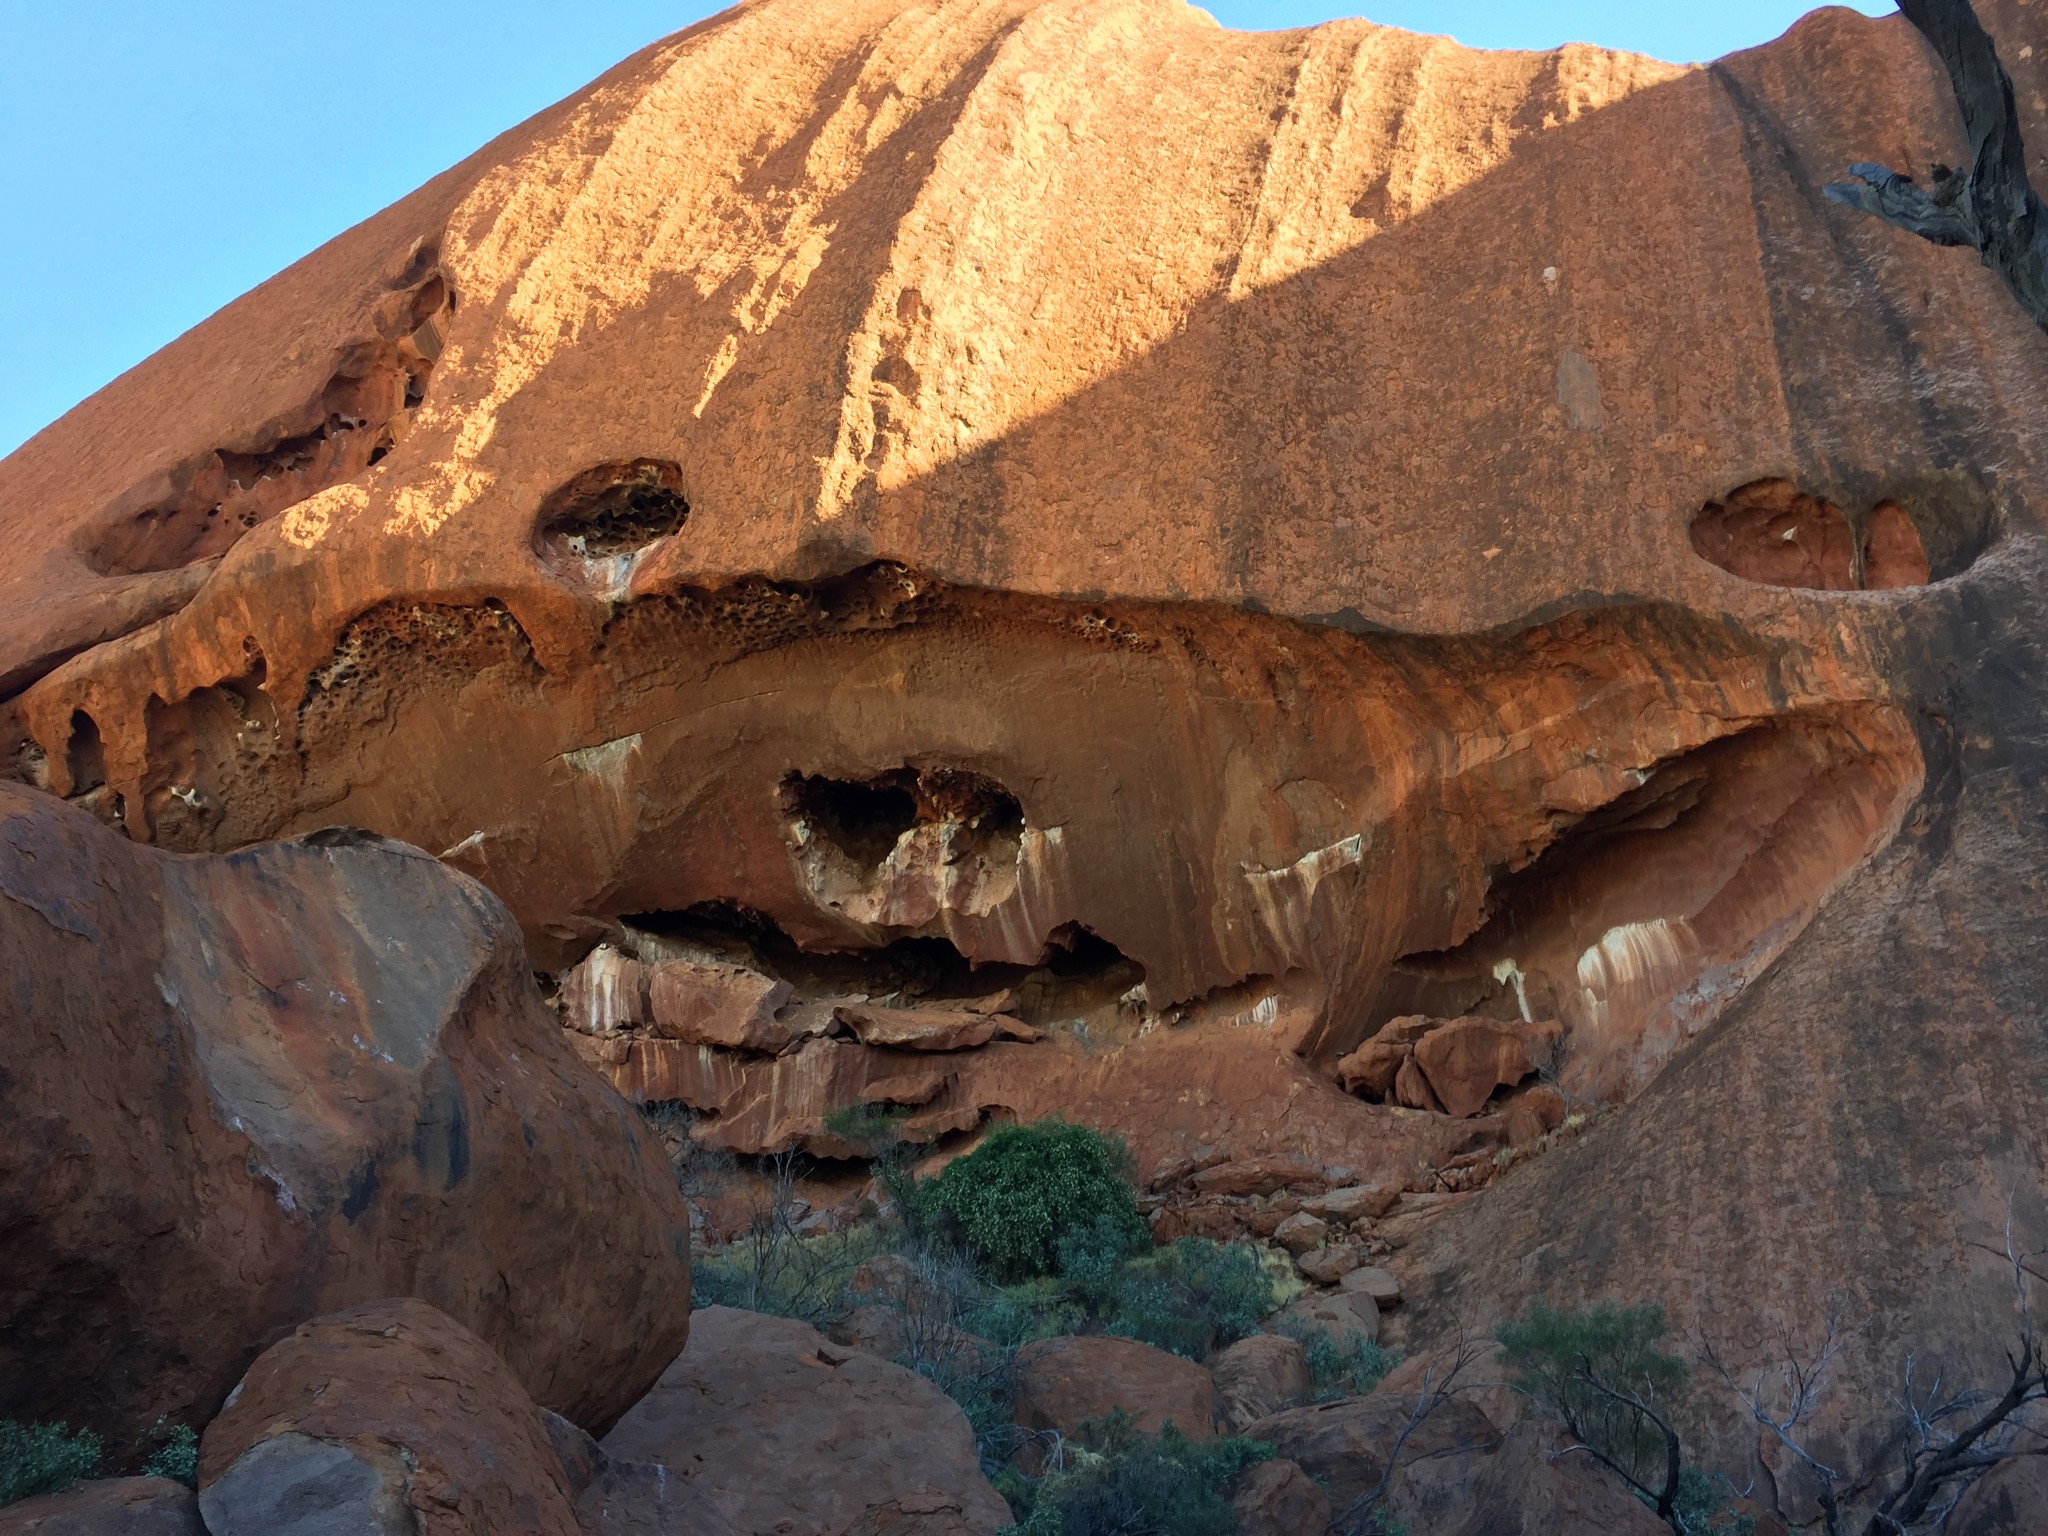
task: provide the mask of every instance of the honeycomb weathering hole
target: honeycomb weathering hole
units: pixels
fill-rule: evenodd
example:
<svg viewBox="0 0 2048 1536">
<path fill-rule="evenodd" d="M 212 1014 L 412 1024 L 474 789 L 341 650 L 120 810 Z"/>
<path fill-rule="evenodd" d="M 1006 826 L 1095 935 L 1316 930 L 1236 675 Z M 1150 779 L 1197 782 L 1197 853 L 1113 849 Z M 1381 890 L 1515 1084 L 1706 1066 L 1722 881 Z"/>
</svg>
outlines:
<svg viewBox="0 0 2048 1536">
<path fill-rule="evenodd" d="M 1772 585 L 1833 591 L 1878 590 L 1924 585 L 1930 580 L 1930 561 L 1919 528 L 1899 502 L 1888 498 L 1877 502 L 1857 521 L 1830 500 L 1803 492 L 1790 480 L 1774 478 L 1751 482 L 1733 490 L 1723 500 L 1707 502 L 1692 521 L 1690 533 L 1694 551 L 1715 564 L 1746 579 Z"/>
<path fill-rule="evenodd" d="M 643 458 L 594 466 L 559 487 L 544 500 L 537 519 L 536 548 L 544 560 L 556 567 L 573 567 L 630 555 L 681 530 L 690 512 L 682 470 L 673 462 Z"/>
<path fill-rule="evenodd" d="M 1028 829 L 1019 800 L 995 780 L 961 769 L 903 767 L 858 782 L 792 772 L 779 785 L 779 803 L 802 887 L 814 905 L 864 927 L 902 931 L 944 929 L 946 916 L 983 918 L 1012 899 L 1018 889 Z"/>
</svg>

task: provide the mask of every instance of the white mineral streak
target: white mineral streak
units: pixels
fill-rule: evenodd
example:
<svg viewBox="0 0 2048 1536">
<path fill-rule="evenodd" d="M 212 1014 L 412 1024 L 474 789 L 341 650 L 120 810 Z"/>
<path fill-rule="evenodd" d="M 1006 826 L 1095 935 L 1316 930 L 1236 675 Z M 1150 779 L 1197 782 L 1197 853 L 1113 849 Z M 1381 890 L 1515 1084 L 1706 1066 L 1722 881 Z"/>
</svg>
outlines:
<svg viewBox="0 0 2048 1536">
<path fill-rule="evenodd" d="M 1347 894 L 1356 892 L 1356 873 L 1371 842 L 1363 831 L 1305 854 L 1288 866 L 1272 871 L 1246 865 L 1243 872 L 1256 910 L 1272 941 L 1274 951 L 1290 966 L 1308 966 L 1312 960 L 1312 945 L 1319 926 L 1314 920 L 1316 900 L 1325 882 L 1344 876 Z"/>
<path fill-rule="evenodd" d="M 1644 922 L 1616 925 L 1582 953 L 1575 969 L 1589 1018 L 1604 1024 L 1609 1000 L 1628 989 L 1645 990 L 1677 979 L 1697 945 L 1688 921 L 1659 918 Z"/>
</svg>

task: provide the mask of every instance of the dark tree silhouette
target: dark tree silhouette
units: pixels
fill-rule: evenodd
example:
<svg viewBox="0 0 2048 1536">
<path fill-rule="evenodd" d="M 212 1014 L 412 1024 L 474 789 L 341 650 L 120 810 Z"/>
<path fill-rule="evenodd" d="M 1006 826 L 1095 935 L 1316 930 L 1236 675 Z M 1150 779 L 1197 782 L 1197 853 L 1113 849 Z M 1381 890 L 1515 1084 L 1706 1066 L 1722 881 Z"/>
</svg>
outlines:
<svg viewBox="0 0 2048 1536">
<path fill-rule="evenodd" d="M 1966 172 L 1938 165 L 1928 188 L 1877 164 L 1859 163 L 1847 168 L 1857 181 L 1827 185 L 1825 195 L 1935 243 L 1973 249 L 2003 281 L 2037 324 L 2048 331 L 2048 214 L 2029 183 L 2013 86 L 1969 0 L 1899 0 L 1901 10 L 1939 55 L 1954 89 L 1973 159 Z"/>
</svg>

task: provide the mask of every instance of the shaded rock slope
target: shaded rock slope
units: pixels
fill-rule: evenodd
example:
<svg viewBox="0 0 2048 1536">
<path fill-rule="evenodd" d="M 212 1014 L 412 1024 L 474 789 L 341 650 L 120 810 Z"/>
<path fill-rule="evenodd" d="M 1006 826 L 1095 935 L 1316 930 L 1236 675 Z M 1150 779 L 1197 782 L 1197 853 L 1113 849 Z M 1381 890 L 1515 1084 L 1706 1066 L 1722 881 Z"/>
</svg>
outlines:
<svg viewBox="0 0 2048 1536">
<path fill-rule="evenodd" d="M 1362 23 L 1239 35 L 1175 0 L 757 0 L 659 43 L 222 311 L 0 462 L 0 744 L 9 773 L 162 850 L 215 855 L 343 821 L 437 852 L 508 906 L 578 1050 L 632 1097 L 686 1102 L 716 1146 L 843 1153 L 825 1119 L 848 1104 L 895 1105 L 927 1140 L 1056 1109 L 1129 1133 L 1148 1169 L 1293 1155 L 1330 1176 L 1421 1187 L 1570 1104 L 1621 1110 L 1420 1237 L 1445 1298 L 1501 1309 L 1544 1287 L 1649 1299 L 1729 1327 L 1738 1358 L 1848 1289 L 1888 1312 L 1882 1346 L 1962 1327 L 1956 1283 L 2043 1155 L 2040 651 L 2048 348 L 1989 273 L 1825 202 L 1819 187 L 1854 159 L 1920 167 L 1957 156 L 1946 82 L 1904 22 L 1823 10 L 1772 45 L 1694 70 L 1594 49 L 1488 55 Z M 2035 146 L 2048 141 L 2038 6 L 1987 0 Z"/>
</svg>

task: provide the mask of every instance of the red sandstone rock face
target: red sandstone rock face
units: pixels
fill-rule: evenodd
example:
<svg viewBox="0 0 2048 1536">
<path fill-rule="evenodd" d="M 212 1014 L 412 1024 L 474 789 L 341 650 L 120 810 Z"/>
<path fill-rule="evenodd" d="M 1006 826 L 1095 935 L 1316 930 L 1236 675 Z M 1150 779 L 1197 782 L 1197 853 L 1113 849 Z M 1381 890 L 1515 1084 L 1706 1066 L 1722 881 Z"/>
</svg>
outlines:
<svg viewBox="0 0 2048 1536">
<path fill-rule="evenodd" d="M 659 44 L 199 327 L 0 464 L 0 750 L 16 774 L 169 849 L 223 851 L 341 819 L 414 841 L 491 886 L 558 977 L 606 942 L 632 964 L 744 965 L 792 995 L 713 1044 L 671 1039 L 614 994 L 578 1041 L 631 1094 L 693 1103 L 714 1145 L 834 1151 L 823 1117 L 851 1103 L 901 1104 L 926 1138 L 1056 1109 L 1126 1130 L 1148 1167 L 1220 1143 L 1245 1160 L 1291 1152 L 1395 1189 L 1490 1153 L 1515 1109 L 1454 1122 L 1412 1053 L 1365 1105 L 1328 1080 L 1337 1063 L 1394 1018 L 1559 1021 L 1558 1094 L 1631 1107 L 1572 1155 L 1595 1200 L 1542 1166 L 1430 1230 L 1504 1306 L 1553 1264 L 1587 1295 L 1623 1284 L 1696 1315 L 1770 1318 L 1854 1279 L 1905 1318 L 1984 1194 L 2036 1176 L 2047 1086 L 2025 1023 L 2043 994 L 2038 651 L 2048 354 L 1989 273 L 1826 204 L 1816 189 L 1850 160 L 1955 161 L 1948 89 L 1904 24 L 1823 11 L 1774 44 L 1697 71 L 1587 49 L 1489 56 L 1351 21 L 1302 33 L 1231 35 L 1169 0 L 941 5 L 765 0 Z M 922 1052 L 831 1037 L 839 1008 L 960 1010 L 1003 989 L 1041 1041 Z M 1986 0 L 2033 144 L 2047 142 L 2048 55 L 2021 0 Z M 1700 1187 L 1763 1219 L 1788 1274 L 1757 1275 L 1741 1217 L 1698 1214 Z M 1945 1168 L 1941 1210 L 1897 1211 L 1900 1164 Z"/>
<path fill-rule="evenodd" d="M 201 1441 L 200 1505 L 215 1536 L 255 1536 L 321 1510 L 336 1530 L 417 1531 L 426 1536 L 490 1536 L 514 1530 L 544 1536 L 579 1536 L 571 1484 L 537 1409 L 505 1362 L 476 1336 L 422 1301 L 403 1299 L 373 1302 L 305 1324 L 257 1358 Z"/>
<path fill-rule="evenodd" d="M 426 1295 L 502 1349 L 533 1396 L 586 1423 L 607 1424 L 641 1392 L 688 1327 L 687 1219 L 659 1147 L 636 1115 L 584 1072 L 535 998 L 509 918 L 489 893 L 411 849 L 339 834 L 222 857 L 180 858 L 130 843 L 46 796 L 0 787 L 0 960 L 19 1018 L 0 1041 L 0 1227 L 13 1234 L 0 1275 L 0 1314 L 22 1321 L 0 1340 L 0 1415 L 84 1420 L 124 1443 L 161 1415 L 203 1424 L 263 1344 L 305 1317 L 371 1295 Z M 601 1294 L 601 1309 L 564 1303 Z"/>
</svg>

